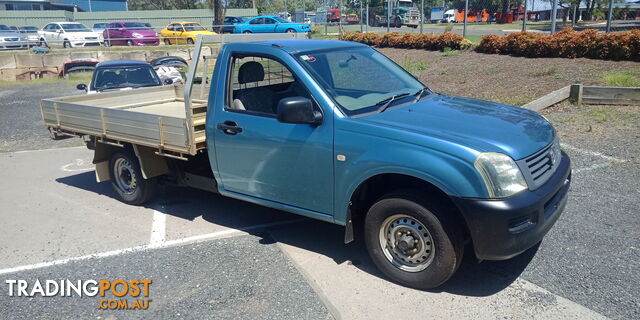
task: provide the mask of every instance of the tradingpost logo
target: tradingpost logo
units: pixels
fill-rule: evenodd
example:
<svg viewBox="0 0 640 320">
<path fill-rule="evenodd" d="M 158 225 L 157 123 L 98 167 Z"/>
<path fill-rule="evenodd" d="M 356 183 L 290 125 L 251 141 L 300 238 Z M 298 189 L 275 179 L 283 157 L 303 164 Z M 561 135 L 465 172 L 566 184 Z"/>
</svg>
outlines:
<svg viewBox="0 0 640 320">
<path fill-rule="evenodd" d="M 152 280 L 147 279 L 139 280 L 125 280 L 121 279 L 111 280 L 42 280 L 37 279 L 34 281 L 15 279 L 4 280 L 8 288 L 8 295 L 11 297 L 53 297 L 57 296 L 62 297 L 100 297 L 96 309 L 109 310 L 147 310 L 151 301 L 149 297 Z"/>
</svg>

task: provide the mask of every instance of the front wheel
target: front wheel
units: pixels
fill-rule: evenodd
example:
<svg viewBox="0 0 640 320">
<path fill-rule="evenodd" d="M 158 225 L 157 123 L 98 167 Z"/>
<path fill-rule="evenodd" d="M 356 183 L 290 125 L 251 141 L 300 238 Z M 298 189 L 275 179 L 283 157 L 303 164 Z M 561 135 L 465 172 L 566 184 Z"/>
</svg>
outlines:
<svg viewBox="0 0 640 320">
<path fill-rule="evenodd" d="M 63 43 L 63 47 L 66 48 L 70 48 L 72 47 L 71 43 L 67 40 L 66 39 Z"/>
<path fill-rule="evenodd" d="M 429 205 L 424 201 L 425 197 L 419 194 L 408 191 L 388 194 L 375 203 L 369 210 L 365 219 L 365 240 L 368 252 L 378 269 L 394 281 L 406 286 L 421 289 L 429 289 L 439 286 L 448 280 L 456 271 L 461 261 L 463 252 L 463 244 L 460 233 L 455 224 L 451 223 L 443 210 L 435 206 Z"/>
<path fill-rule="evenodd" d="M 251 34 L 252 32 L 248 30 L 246 30 L 242 33 L 245 34 Z"/>
<path fill-rule="evenodd" d="M 134 46 L 134 44 L 132 40 L 127 40 L 127 46 Z"/>
<path fill-rule="evenodd" d="M 119 150 L 113 154 L 110 160 L 109 165 L 111 182 L 112 186 L 123 202 L 134 205 L 141 205 L 152 199 L 157 189 L 157 182 L 156 178 L 146 179 L 143 178 L 137 157 L 130 152 L 122 150 Z"/>
<path fill-rule="evenodd" d="M 171 45 L 170 40 L 167 38 L 164 39 L 164 44 L 167 45 Z"/>
<path fill-rule="evenodd" d="M 294 29 L 290 28 L 286 30 L 286 33 L 295 33 L 296 31 Z"/>
<path fill-rule="evenodd" d="M 194 44 L 194 40 L 192 38 L 188 38 L 187 40 L 187 44 L 193 45 Z"/>
</svg>

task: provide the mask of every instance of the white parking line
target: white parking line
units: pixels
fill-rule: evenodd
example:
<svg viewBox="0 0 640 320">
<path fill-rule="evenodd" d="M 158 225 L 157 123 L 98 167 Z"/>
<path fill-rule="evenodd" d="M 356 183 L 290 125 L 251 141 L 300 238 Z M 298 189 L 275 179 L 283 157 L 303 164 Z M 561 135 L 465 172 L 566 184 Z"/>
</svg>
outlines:
<svg viewBox="0 0 640 320">
<path fill-rule="evenodd" d="M 212 240 L 226 236 L 236 234 L 238 235 L 247 234 L 247 231 L 266 228 L 276 226 L 295 223 L 303 220 L 301 219 L 288 220 L 249 226 L 236 229 L 230 229 L 221 231 L 162 242 L 156 245 L 144 245 L 104 252 L 75 257 L 46 262 L 39 263 L 3 269 L 0 269 L 0 274 L 5 274 L 37 269 L 66 264 L 72 262 L 87 260 L 97 258 L 102 258 L 137 252 L 145 251 L 149 250 L 184 245 L 201 241 Z"/>
<path fill-rule="evenodd" d="M 627 162 L 628 160 L 606 155 L 600 152 L 575 147 L 568 144 L 562 143 L 561 144 L 562 148 L 564 148 L 572 151 L 589 155 L 598 157 L 614 162 Z"/>
<path fill-rule="evenodd" d="M 149 245 L 153 247 L 159 246 L 165 241 L 166 233 L 166 214 L 157 210 L 155 210 L 153 215 L 151 232 Z"/>
<path fill-rule="evenodd" d="M 6 154 L 14 154 L 29 153 L 34 152 L 51 151 L 55 151 L 60 150 L 69 149 L 86 148 L 86 146 L 78 146 L 74 147 L 66 147 L 56 148 L 42 149 L 30 150 L 26 150 L 14 151 L 6 152 Z"/>
</svg>

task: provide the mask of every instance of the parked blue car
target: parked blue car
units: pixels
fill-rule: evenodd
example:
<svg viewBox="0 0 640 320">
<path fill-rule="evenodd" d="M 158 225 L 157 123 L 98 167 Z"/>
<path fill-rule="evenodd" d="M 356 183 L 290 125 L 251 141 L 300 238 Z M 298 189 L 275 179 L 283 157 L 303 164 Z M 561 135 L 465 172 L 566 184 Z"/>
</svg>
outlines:
<svg viewBox="0 0 640 320">
<path fill-rule="evenodd" d="M 281 33 L 310 32 L 311 29 L 309 24 L 301 23 L 293 23 L 276 16 L 258 16 L 243 22 L 235 24 L 233 33 Z"/>
<path fill-rule="evenodd" d="M 225 33 L 233 33 L 234 27 L 237 24 L 247 21 L 247 17 L 237 16 L 226 16 L 224 20 L 224 25 L 222 28 L 222 32 Z M 217 30 L 215 23 L 215 19 L 213 23 L 213 29 L 211 30 Z"/>
</svg>

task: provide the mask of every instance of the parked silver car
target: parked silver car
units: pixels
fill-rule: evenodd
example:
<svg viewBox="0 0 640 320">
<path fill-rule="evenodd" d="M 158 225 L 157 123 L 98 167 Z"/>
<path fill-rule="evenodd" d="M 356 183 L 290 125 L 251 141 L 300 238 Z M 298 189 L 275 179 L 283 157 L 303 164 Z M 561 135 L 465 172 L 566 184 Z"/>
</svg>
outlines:
<svg viewBox="0 0 640 320">
<path fill-rule="evenodd" d="M 0 50 L 20 49 L 24 49 L 28 48 L 28 41 L 26 36 L 22 35 L 16 31 L 11 29 L 6 25 L 0 24 Z"/>
</svg>

